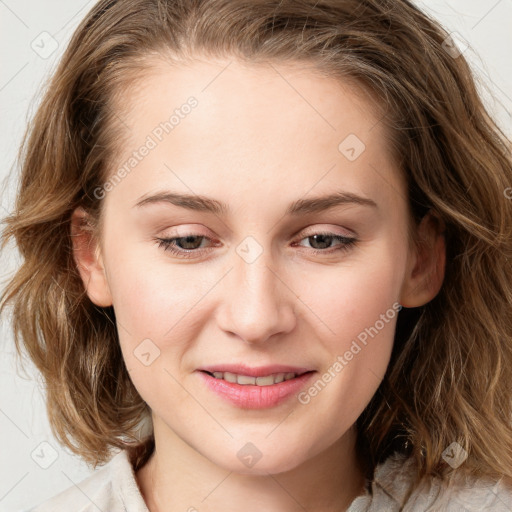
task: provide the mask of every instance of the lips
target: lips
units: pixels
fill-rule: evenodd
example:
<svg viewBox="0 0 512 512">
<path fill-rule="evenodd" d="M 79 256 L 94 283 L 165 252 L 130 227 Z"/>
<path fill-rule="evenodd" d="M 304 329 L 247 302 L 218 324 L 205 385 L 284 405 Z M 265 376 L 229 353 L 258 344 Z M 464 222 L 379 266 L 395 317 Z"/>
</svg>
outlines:
<svg viewBox="0 0 512 512">
<path fill-rule="evenodd" d="M 197 371 L 197 373 L 201 380 L 210 391 L 236 407 L 244 409 L 264 409 L 274 407 L 292 399 L 292 397 L 301 391 L 314 377 L 317 371 L 306 371 L 299 376 L 278 382 L 272 383 L 265 385 L 252 385 L 248 383 L 241 384 L 237 382 L 231 382 L 214 376 L 208 371 Z M 267 372 L 277 367 L 265 367 L 263 368 L 253 368 L 252 372 Z M 265 377 L 246 377 L 248 378 L 265 379 Z M 297 368 L 293 368 L 297 370 L 304 370 Z M 246 367 L 243 371 L 248 371 Z"/>
</svg>

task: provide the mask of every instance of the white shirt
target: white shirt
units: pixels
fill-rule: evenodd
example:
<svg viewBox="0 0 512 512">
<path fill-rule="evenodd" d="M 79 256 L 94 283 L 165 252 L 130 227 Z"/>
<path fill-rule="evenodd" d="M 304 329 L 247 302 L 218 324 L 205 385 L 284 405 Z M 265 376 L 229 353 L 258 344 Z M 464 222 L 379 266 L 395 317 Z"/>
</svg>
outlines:
<svg viewBox="0 0 512 512">
<path fill-rule="evenodd" d="M 67 489 L 50 499 L 26 512 L 149 512 L 137 484 L 134 471 L 127 450 L 123 450 L 113 457 L 110 462 L 78 484 Z M 494 482 L 480 479 L 471 482 L 459 480 L 456 487 L 450 488 L 434 479 L 429 489 L 424 491 L 416 491 L 402 512 L 426 512 L 437 493 L 441 492 L 441 500 L 432 508 L 432 512 L 512 512 L 512 489 L 499 482 Z M 407 489 L 407 485 L 413 473 L 411 469 L 412 459 L 407 459 L 402 455 L 395 454 L 376 467 L 374 477 L 371 483 L 367 482 L 365 494 L 358 497 L 352 502 L 346 512 L 399 512 Z"/>
</svg>

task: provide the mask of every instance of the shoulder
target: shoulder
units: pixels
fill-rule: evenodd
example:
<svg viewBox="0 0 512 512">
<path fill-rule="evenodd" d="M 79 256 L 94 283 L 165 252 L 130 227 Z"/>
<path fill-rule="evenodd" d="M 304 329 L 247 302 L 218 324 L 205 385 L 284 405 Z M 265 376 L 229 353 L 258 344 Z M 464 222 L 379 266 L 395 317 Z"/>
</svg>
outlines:
<svg viewBox="0 0 512 512">
<path fill-rule="evenodd" d="M 113 512 L 148 512 L 147 508 L 137 485 L 134 472 L 130 460 L 129 453 L 126 449 L 115 455 L 106 465 L 79 483 L 70 487 L 46 501 L 32 508 L 26 512 L 95 512 L 102 510 Z"/>
<path fill-rule="evenodd" d="M 485 478 L 471 479 L 461 473 L 455 473 L 453 481 L 449 483 L 443 482 L 436 478 L 432 479 L 429 485 L 417 489 L 405 504 L 405 498 L 407 491 L 415 472 L 414 460 L 399 454 L 393 454 L 375 469 L 374 479 L 368 483 L 368 490 L 365 495 L 357 498 L 347 512 L 375 512 L 385 510 L 389 512 L 413 512 L 419 510 L 443 510 L 443 512 L 480 512 L 484 510 L 491 510 L 495 512 L 510 512 L 512 508 L 512 487 L 505 485 L 502 480 L 496 482 Z"/>
</svg>

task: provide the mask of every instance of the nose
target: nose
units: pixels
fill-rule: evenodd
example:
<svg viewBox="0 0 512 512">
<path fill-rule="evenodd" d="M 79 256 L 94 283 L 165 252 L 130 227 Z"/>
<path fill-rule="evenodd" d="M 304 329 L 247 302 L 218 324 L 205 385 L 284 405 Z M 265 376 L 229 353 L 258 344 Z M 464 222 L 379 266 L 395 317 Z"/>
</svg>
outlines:
<svg viewBox="0 0 512 512">
<path fill-rule="evenodd" d="M 234 335 L 251 344 L 260 344 L 274 336 L 292 331 L 296 323 L 295 311 L 297 303 L 296 297 L 288 285 L 285 272 L 279 272 L 272 263 L 271 258 L 267 258 L 268 251 L 264 251 L 256 261 L 249 263 L 237 255 L 234 255 L 234 267 L 228 275 L 223 288 L 223 295 L 217 318 L 221 329 Z"/>
</svg>

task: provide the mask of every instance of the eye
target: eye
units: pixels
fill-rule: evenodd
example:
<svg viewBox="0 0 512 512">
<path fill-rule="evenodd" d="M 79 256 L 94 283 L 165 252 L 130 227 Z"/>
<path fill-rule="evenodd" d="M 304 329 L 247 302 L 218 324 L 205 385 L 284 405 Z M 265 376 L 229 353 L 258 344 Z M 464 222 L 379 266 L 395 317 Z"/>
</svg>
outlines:
<svg viewBox="0 0 512 512">
<path fill-rule="evenodd" d="M 203 242 L 209 243 L 214 241 L 205 235 L 191 233 L 184 236 L 168 238 L 156 238 L 155 242 L 165 251 L 182 258 L 191 258 L 198 257 L 208 250 Z M 307 236 L 301 239 L 297 245 L 304 247 L 300 242 L 307 241 L 311 246 L 311 252 L 316 255 L 325 255 L 334 253 L 340 251 L 347 251 L 356 244 L 357 239 L 329 232 L 318 232 Z"/>
<path fill-rule="evenodd" d="M 318 233 L 314 233 L 305 237 L 300 241 L 307 240 L 312 247 L 314 254 L 331 254 L 338 251 L 346 251 L 356 244 L 357 239 L 352 237 L 347 237 L 329 232 L 322 232 Z M 331 243 L 338 242 L 333 248 Z"/>
<path fill-rule="evenodd" d="M 203 235 L 193 234 L 186 234 L 188 235 L 171 238 L 156 238 L 155 240 L 160 248 L 180 257 L 191 258 L 203 253 L 205 249 L 202 246 L 202 240 L 207 240 L 211 241 L 211 239 Z"/>
</svg>

